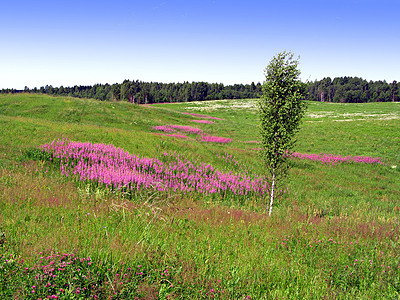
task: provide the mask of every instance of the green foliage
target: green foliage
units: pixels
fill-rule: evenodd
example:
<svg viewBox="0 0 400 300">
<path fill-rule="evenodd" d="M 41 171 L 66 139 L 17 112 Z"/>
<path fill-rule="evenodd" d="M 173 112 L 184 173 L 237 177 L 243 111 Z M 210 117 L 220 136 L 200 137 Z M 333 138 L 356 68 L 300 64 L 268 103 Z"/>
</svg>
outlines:
<svg viewBox="0 0 400 300">
<path fill-rule="evenodd" d="M 305 84 L 301 82 L 299 78 L 298 61 L 293 59 L 293 53 L 282 52 L 272 59 L 266 70 L 266 80 L 263 86 L 263 95 L 259 102 L 260 130 L 262 141 L 262 153 L 269 171 L 277 170 L 284 172 L 286 171 L 287 153 L 293 148 L 295 140 L 292 138 L 298 130 L 299 123 L 305 112 L 305 104 L 304 100 L 306 88 Z"/>
<path fill-rule="evenodd" d="M 298 129 L 299 123 L 305 112 L 305 102 L 303 101 L 306 94 L 306 85 L 299 78 L 300 72 L 298 68 L 298 61 L 293 58 L 293 53 L 287 52 L 282 52 L 273 58 L 265 70 L 266 80 L 263 86 L 263 95 L 259 101 L 260 130 L 262 141 L 262 148 L 261 153 L 264 159 L 267 169 L 272 177 L 271 199 L 270 212 L 274 195 L 274 189 L 275 181 L 281 178 L 287 174 L 288 166 L 288 155 L 293 147 L 295 142 L 293 138 Z"/>
<path fill-rule="evenodd" d="M 256 98 L 260 96 L 261 92 L 261 83 L 225 85 L 216 83 L 198 82 L 171 83 L 167 84 L 155 82 L 148 82 L 124 80 L 122 84 L 116 83 L 112 85 L 106 84 L 97 84 L 93 86 L 53 87 L 48 85 L 39 89 L 36 88 L 32 89 L 26 88 L 23 92 L 36 94 L 38 93 L 59 96 L 69 96 L 83 98 L 91 98 L 103 101 L 126 101 L 131 103 L 144 104 L 153 103 L 176 102 L 201 101 L 206 100 L 229 99 Z M 23 91 L 19 91 L 12 89 L 2 89 L 0 93 L 20 93 Z"/>
<path fill-rule="evenodd" d="M 321 80 L 317 80 L 308 84 L 309 100 L 325 102 L 355 103 L 376 102 L 392 102 L 400 100 L 400 84 L 396 80 L 389 84 L 385 81 L 369 81 L 356 77 L 346 77 L 337 77 L 332 80 L 330 77 L 325 78 Z"/>
<path fill-rule="evenodd" d="M 30 148 L 26 150 L 25 150 L 22 157 L 22 160 L 26 160 L 41 161 L 45 162 L 46 161 L 50 161 L 52 158 L 51 154 L 42 150 L 43 149 L 34 148 Z"/>
<path fill-rule="evenodd" d="M 242 84 L 237 84 L 225 86 L 223 84 L 200 82 L 168 83 L 148 82 L 124 80 L 122 83 L 108 84 L 97 84 L 92 86 L 54 87 L 47 85 L 45 87 L 29 89 L 27 86 L 24 90 L 6 89 L 0 90 L 0 94 L 37 93 L 59 96 L 69 96 L 83 98 L 91 98 L 103 101 L 124 101 L 141 104 L 148 103 L 182 102 L 195 101 L 227 99 L 242 99 L 257 98 L 261 96 L 262 92 L 262 87 L 260 83 Z M 306 100 L 326 102 L 355 103 L 378 102 L 395 102 L 400 100 L 400 82 L 394 81 L 390 84 L 384 80 L 370 81 L 361 78 L 344 76 L 345 77 L 335 77 L 333 80 L 329 77 L 320 80 L 316 80 L 307 84 L 308 95 Z"/>
</svg>

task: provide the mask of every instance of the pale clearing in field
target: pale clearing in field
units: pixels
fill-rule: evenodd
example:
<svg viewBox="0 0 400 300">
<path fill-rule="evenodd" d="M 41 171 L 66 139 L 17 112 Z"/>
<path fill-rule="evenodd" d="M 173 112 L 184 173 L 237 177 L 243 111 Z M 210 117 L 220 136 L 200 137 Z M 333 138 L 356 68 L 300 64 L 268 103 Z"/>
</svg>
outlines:
<svg viewBox="0 0 400 300">
<path fill-rule="evenodd" d="M 224 100 L 202 101 L 191 102 L 185 109 L 190 111 L 211 112 L 223 110 L 224 111 L 237 111 L 244 110 L 251 111 L 255 113 L 258 109 L 257 103 L 257 99 L 244 99 L 240 100 Z M 389 120 L 400 119 L 400 115 L 398 111 L 391 113 L 385 113 L 381 111 L 371 112 L 342 113 L 336 112 L 332 111 L 306 112 L 305 118 L 318 119 L 324 118 L 342 122 L 345 121 L 359 121 L 372 119 L 379 120 Z M 330 103 L 343 106 L 348 104 L 336 103 Z M 310 122 L 317 122 L 320 120 L 307 120 Z"/>
<path fill-rule="evenodd" d="M 202 102 L 198 101 L 189 103 L 194 106 L 186 107 L 187 110 L 198 111 L 205 112 L 203 111 L 210 112 L 220 110 L 242 110 L 244 109 L 257 111 L 257 107 L 256 100 L 251 99 L 249 100 L 222 100 L 206 101 Z"/>
<path fill-rule="evenodd" d="M 318 113 L 306 113 L 306 117 L 315 119 L 324 118 L 332 118 L 336 119 L 332 121 L 358 121 L 372 119 L 385 120 L 389 120 L 400 119 L 400 115 L 397 113 L 383 114 L 385 113 L 372 113 L 374 114 L 364 112 L 362 113 L 338 113 L 323 111 L 322 111 Z"/>
<path fill-rule="evenodd" d="M 389 113 L 385 113 L 382 111 L 366 112 L 342 113 L 336 112 L 334 108 L 332 111 L 306 112 L 305 118 L 314 120 L 304 120 L 307 122 L 321 122 L 324 120 L 317 120 L 323 118 L 338 122 L 364 121 L 369 120 L 384 120 L 384 121 L 400 119 L 400 113 L 396 111 Z M 257 99 L 247 99 L 245 100 L 224 100 L 202 101 L 191 102 L 186 110 L 202 112 L 227 111 L 237 111 L 244 110 L 256 113 L 258 109 L 257 104 Z M 346 105 L 342 103 L 332 103 L 330 104 Z"/>
</svg>

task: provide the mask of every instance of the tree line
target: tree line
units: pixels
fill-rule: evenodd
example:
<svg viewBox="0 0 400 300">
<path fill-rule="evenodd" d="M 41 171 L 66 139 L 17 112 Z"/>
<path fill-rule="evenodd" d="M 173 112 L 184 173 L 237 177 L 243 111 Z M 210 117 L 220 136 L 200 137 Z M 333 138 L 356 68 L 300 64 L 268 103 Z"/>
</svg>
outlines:
<svg viewBox="0 0 400 300">
<path fill-rule="evenodd" d="M 185 102 L 209 100 L 232 99 L 240 99 L 259 98 L 262 94 L 262 86 L 260 83 L 225 85 L 221 83 L 193 82 L 175 83 L 166 83 L 135 81 L 126 80 L 122 83 L 108 84 L 97 84 L 92 86 L 54 87 L 50 85 L 43 87 L 30 89 L 26 86 L 24 90 L 6 89 L 2 89 L 0 93 L 18 93 L 22 92 L 33 93 L 39 93 L 51 95 L 79 97 L 80 98 L 91 98 L 103 101 L 127 101 L 132 103 L 143 104 L 171 102 Z M 307 100 L 316 101 L 350 103 L 373 102 L 383 102 L 400 101 L 400 83 L 394 81 L 390 84 L 385 81 L 369 81 L 356 77 L 337 77 L 332 79 L 328 77 L 321 80 L 307 83 Z"/>
<path fill-rule="evenodd" d="M 97 84 L 92 86 L 54 87 L 47 85 L 45 87 L 29 89 L 27 86 L 24 90 L 3 89 L 1 93 L 14 93 L 21 92 L 49 94 L 47 95 L 69 96 L 83 98 L 92 98 L 103 101 L 127 101 L 133 103 L 142 104 L 172 102 L 183 102 L 224 99 L 238 99 L 259 98 L 262 92 L 262 87 L 260 83 L 225 85 L 224 84 L 200 82 L 168 83 L 148 82 L 124 80 L 123 83 L 107 84 Z"/>
<path fill-rule="evenodd" d="M 337 77 L 332 80 L 329 76 L 321 80 L 308 83 L 308 100 L 316 101 L 331 102 L 352 103 L 375 102 L 385 102 L 400 101 L 400 83 L 393 81 L 392 83 L 388 83 L 385 81 L 369 81 L 356 77 Z"/>
</svg>

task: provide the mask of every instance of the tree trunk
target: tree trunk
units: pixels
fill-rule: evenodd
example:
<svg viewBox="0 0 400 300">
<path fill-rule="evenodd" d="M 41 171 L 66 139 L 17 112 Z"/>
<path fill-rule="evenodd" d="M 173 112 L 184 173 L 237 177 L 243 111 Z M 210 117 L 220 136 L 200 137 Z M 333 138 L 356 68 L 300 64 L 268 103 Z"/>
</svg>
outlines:
<svg viewBox="0 0 400 300">
<path fill-rule="evenodd" d="M 274 194 L 275 182 L 275 169 L 273 169 L 272 185 L 271 190 L 270 206 L 269 211 L 269 216 L 271 215 L 274 198 Z"/>
</svg>

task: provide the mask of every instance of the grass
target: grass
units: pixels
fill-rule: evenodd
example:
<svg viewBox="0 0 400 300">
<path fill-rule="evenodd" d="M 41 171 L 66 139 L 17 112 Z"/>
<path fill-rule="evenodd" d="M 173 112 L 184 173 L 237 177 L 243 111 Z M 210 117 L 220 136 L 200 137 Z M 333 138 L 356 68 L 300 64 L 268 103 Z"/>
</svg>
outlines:
<svg viewBox="0 0 400 300">
<path fill-rule="evenodd" d="M 84 142 L 112 144 L 138 156 L 161 159 L 164 153 L 177 153 L 193 162 L 205 162 L 224 172 L 242 172 L 246 170 L 251 174 L 263 174 L 263 169 L 256 152 L 257 144 L 245 142 L 258 140 L 256 111 L 253 100 L 199 102 L 145 106 L 39 95 L 0 95 L 0 294 L 2 298 L 27 299 L 52 298 L 65 299 L 223 299 L 377 299 L 398 298 L 400 293 L 399 212 L 400 188 L 399 175 L 399 103 L 343 104 L 311 103 L 298 136 L 296 152 L 381 157 L 386 164 L 340 163 L 334 166 L 312 161 L 293 159 L 289 178 L 282 187 L 290 190 L 277 201 L 271 218 L 267 217 L 265 200 L 258 197 L 214 197 L 193 193 L 185 194 L 144 189 L 130 198 L 117 190 L 102 188 L 90 182 L 83 182 L 61 175 L 58 166 L 37 150 L 39 146 L 58 138 Z M 231 143 L 223 144 L 200 141 L 197 135 L 188 133 L 188 139 L 160 135 L 152 126 L 181 125 L 200 128 L 208 135 L 234 139 Z M 213 123 L 195 123 L 199 118 L 182 112 L 202 114 L 222 119 L 212 119 Z"/>
</svg>

